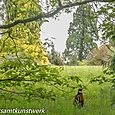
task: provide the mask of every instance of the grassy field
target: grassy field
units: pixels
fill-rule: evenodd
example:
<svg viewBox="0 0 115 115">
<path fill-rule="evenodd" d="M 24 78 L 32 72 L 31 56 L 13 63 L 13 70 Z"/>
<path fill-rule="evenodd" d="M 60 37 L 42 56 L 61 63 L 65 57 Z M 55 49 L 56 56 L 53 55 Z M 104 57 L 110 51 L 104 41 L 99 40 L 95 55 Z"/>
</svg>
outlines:
<svg viewBox="0 0 115 115">
<path fill-rule="evenodd" d="M 110 85 L 109 83 L 105 83 L 101 85 L 98 85 L 98 83 L 95 83 L 89 84 L 89 80 L 94 77 L 102 74 L 102 67 L 90 66 L 91 67 L 85 66 L 78 66 L 80 67 L 73 66 L 71 67 L 65 66 L 63 71 L 61 74 L 65 77 L 69 75 L 76 75 L 80 77 L 80 79 L 82 79 L 84 84 L 87 86 L 87 87 L 88 88 L 83 90 L 84 94 L 85 102 L 84 108 L 81 109 L 73 106 L 72 101 L 77 91 L 75 90 L 72 92 L 63 96 L 61 96 L 57 97 L 56 101 L 47 100 L 43 99 L 37 100 L 35 99 L 29 102 L 30 101 L 27 101 L 23 98 L 17 97 L 18 101 L 14 100 L 11 101 L 7 100 L 0 100 L 0 108 L 16 108 L 20 109 L 25 108 L 25 109 L 30 108 L 43 109 L 44 107 L 45 113 L 42 114 L 51 115 L 115 115 L 115 108 L 112 108 L 111 105 L 110 96 L 111 98 L 110 89 Z M 10 114 L 6 114 L 4 115 L 8 115 Z M 17 113 L 13 114 L 16 115 L 16 114 Z M 24 114 L 19 114 L 22 115 Z"/>
</svg>

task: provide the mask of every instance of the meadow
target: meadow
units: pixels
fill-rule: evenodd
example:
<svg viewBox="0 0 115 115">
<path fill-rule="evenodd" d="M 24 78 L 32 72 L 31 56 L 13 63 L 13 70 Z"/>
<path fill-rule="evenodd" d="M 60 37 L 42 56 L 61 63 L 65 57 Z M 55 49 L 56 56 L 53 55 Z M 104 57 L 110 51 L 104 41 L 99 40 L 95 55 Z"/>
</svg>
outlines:
<svg viewBox="0 0 115 115">
<path fill-rule="evenodd" d="M 76 75 L 83 81 L 84 86 L 86 86 L 85 90 L 84 88 L 83 90 L 85 101 L 84 107 L 82 108 L 80 108 L 73 106 L 73 98 L 76 94 L 77 93 L 77 89 L 75 89 L 71 92 L 64 95 L 63 96 L 61 95 L 57 96 L 55 101 L 44 99 L 32 99 L 31 101 L 27 101 L 26 99 L 19 96 L 16 100 L 6 100 L 0 99 L 0 108 L 8 109 L 11 108 L 25 108 L 25 109 L 29 108 L 38 109 L 43 109 L 43 107 L 45 111 L 46 112 L 41 114 L 52 115 L 115 115 L 115 108 L 112 108 L 111 103 L 111 94 L 110 90 L 111 84 L 107 83 L 104 83 L 100 85 L 97 83 L 89 83 L 90 79 L 95 77 L 96 76 L 101 75 L 103 74 L 102 69 L 102 67 L 98 66 L 75 66 L 67 67 L 69 66 L 64 66 L 64 70 L 61 73 L 63 77 L 67 77 L 69 75 L 73 76 Z M 14 113 L 14 115 L 15 115 L 19 114 L 19 113 Z M 7 114 L 4 115 L 9 115 L 9 113 Z M 21 114 L 19 115 L 24 115 L 22 114 L 20 113 Z M 68 90 L 69 92 L 69 89 Z"/>
</svg>

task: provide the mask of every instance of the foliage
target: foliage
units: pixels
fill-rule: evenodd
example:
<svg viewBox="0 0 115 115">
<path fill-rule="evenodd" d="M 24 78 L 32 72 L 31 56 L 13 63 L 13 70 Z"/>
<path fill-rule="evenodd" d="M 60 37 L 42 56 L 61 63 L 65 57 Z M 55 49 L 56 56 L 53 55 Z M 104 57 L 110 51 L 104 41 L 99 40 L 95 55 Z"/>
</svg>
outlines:
<svg viewBox="0 0 115 115">
<path fill-rule="evenodd" d="M 99 25 L 99 29 L 101 30 L 102 34 L 102 39 L 103 41 L 101 42 L 105 41 L 103 42 L 109 45 L 106 45 L 109 50 L 107 51 L 112 52 L 113 56 L 112 57 L 111 65 L 109 63 L 109 67 L 107 68 L 103 71 L 104 73 L 104 75 L 96 76 L 93 80 L 92 78 L 91 82 L 98 82 L 100 84 L 107 82 L 111 83 L 111 90 L 112 88 L 114 94 L 115 90 L 115 70 L 112 68 L 115 68 L 115 45 L 114 47 L 115 43 L 115 35 L 114 30 L 115 32 L 114 17 L 114 13 L 115 7 L 114 9 L 114 4 L 110 3 L 105 3 L 107 4 L 102 5 L 98 11 L 97 12 L 98 17 L 100 18 L 101 22 Z M 106 52 L 102 50 L 101 53 L 101 57 L 102 55 L 101 59 L 103 59 L 105 61 L 105 59 L 107 59 L 106 61 L 109 61 L 109 58 L 107 58 L 107 57 L 109 53 L 108 54 L 106 50 Z M 112 106 L 114 106 L 115 104 L 115 95 L 113 95 L 111 100 L 112 102 Z M 105 53 L 105 58 L 103 54 Z M 112 49 L 111 47 L 112 45 Z"/>
<path fill-rule="evenodd" d="M 55 52 L 54 46 L 51 50 L 51 53 L 48 54 L 50 63 L 56 65 L 63 65 L 63 61 L 61 56 L 60 53 L 59 54 L 56 50 Z"/>
<path fill-rule="evenodd" d="M 40 67 L 33 63 L 34 64 L 29 64 L 29 62 L 24 63 L 25 67 L 23 65 L 21 66 L 19 62 L 15 62 L 16 63 L 14 66 L 14 62 L 13 62 L 7 61 L 9 62 L 3 62 L 1 65 L 1 73 L 3 77 L 1 79 L 1 90 L 3 90 L 4 94 L 3 92 L 4 96 L 6 92 L 11 93 L 22 95 L 29 98 L 30 100 L 30 97 L 34 97 L 38 96 L 42 98 L 49 98 L 46 96 L 50 96 L 51 95 L 51 91 L 48 91 L 45 86 L 39 86 L 39 81 L 41 84 L 45 84 L 44 82 L 48 80 L 49 81 L 54 77 L 52 76 L 58 77 L 55 75 L 58 70 L 56 72 L 56 68 L 55 70 L 52 74 L 51 72 L 52 75 L 50 75 L 50 71 L 53 71 L 53 68 L 51 68 L 51 69 L 46 66 Z M 59 75 L 58 73 L 57 75 Z M 49 95 L 46 95 L 47 94 Z"/>
<path fill-rule="evenodd" d="M 63 65 L 64 63 L 62 58 L 60 54 L 61 53 L 58 53 L 55 49 L 55 48 L 54 44 L 53 39 L 56 39 L 52 37 L 51 40 L 47 38 L 46 40 L 45 38 L 44 46 L 47 52 L 48 59 L 51 64 L 56 65 Z"/>
<path fill-rule="evenodd" d="M 1 57 L 10 58 L 8 57 L 12 58 L 16 57 L 20 59 L 29 59 L 34 61 L 40 64 L 46 64 L 48 63 L 48 59 L 45 51 L 39 38 L 40 38 L 40 28 L 42 21 L 41 19 L 41 21 L 31 22 L 27 24 L 23 24 L 17 25 L 16 26 L 9 29 L 7 31 L 2 37 L 2 39 L 0 39 L 1 43 L 2 44 L 0 48 L 1 48 Z M 14 0 L 10 1 L 4 1 L 5 12 L 6 18 L 4 23 L 6 24 L 10 22 L 14 21 L 18 19 L 24 19 L 30 17 L 37 15 L 36 14 L 41 12 L 41 10 L 40 6 L 36 4 L 35 3 L 39 2 L 36 0 L 33 2 L 25 0 L 26 1 L 17 1 Z"/>
<path fill-rule="evenodd" d="M 111 64 L 107 69 L 106 67 L 103 71 L 104 74 L 103 75 L 99 75 L 97 78 L 97 75 L 94 79 L 90 80 L 93 82 L 98 81 L 100 85 L 101 84 L 105 82 L 110 82 L 112 85 L 112 87 L 115 87 L 115 54 L 112 60 Z"/>
<path fill-rule="evenodd" d="M 80 86 L 82 86 L 82 82 L 78 76 L 69 76 L 66 78 L 61 76 L 61 71 L 64 69 L 61 67 L 57 67 L 45 65 L 43 66 L 42 64 L 41 66 L 36 63 L 31 63 L 31 62 L 27 60 L 23 60 L 23 65 L 22 65 L 17 61 L 13 60 L 15 61 L 5 61 L 0 64 L 0 80 L 1 84 L 0 85 L 0 89 L 2 92 L 1 98 L 4 98 L 4 96 L 9 95 L 11 95 L 11 99 L 10 97 L 9 100 L 12 99 L 12 94 L 23 96 L 28 99 L 28 101 L 32 99 L 33 98 L 38 98 L 36 97 L 42 98 L 55 100 L 55 97 L 58 95 L 63 95 L 63 94 L 68 92 L 68 88 L 70 88 L 72 90 Z M 71 84 L 75 82 L 77 84 Z"/>
<path fill-rule="evenodd" d="M 58 52 L 54 50 L 55 51 L 50 52 L 52 53 L 48 52 L 48 58 L 50 63 L 54 65 L 60 65 L 60 66 L 64 64 L 61 56 L 59 52 L 58 54 Z"/>
<path fill-rule="evenodd" d="M 98 9 L 97 14 L 100 20 L 99 27 L 100 30 L 102 35 L 102 39 L 106 42 L 110 42 L 107 44 L 112 45 L 114 46 L 115 44 L 115 31 L 114 33 L 115 29 L 115 27 L 114 20 L 115 22 L 114 18 L 115 12 L 114 3 L 107 3 L 103 5 Z"/>
<path fill-rule="evenodd" d="M 74 56 L 76 59 L 77 60 L 81 61 L 85 59 L 86 59 L 89 53 L 92 49 L 93 48 L 97 46 L 95 42 L 96 41 L 98 40 L 97 35 L 97 26 L 96 28 L 97 24 L 95 23 L 97 23 L 95 19 L 94 18 L 95 15 L 93 9 L 92 10 L 92 5 L 83 5 L 79 6 L 76 10 L 77 11 L 73 13 L 73 22 L 70 23 L 70 26 L 68 32 L 69 36 L 66 42 L 66 48 L 64 53 L 66 58 L 69 58 L 66 60 L 70 60 L 71 63 L 74 58 L 75 61 Z"/>
<path fill-rule="evenodd" d="M 89 64 L 94 65 L 96 65 L 109 66 L 111 63 L 113 51 L 112 53 L 108 48 L 109 46 L 108 47 L 105 45 L 104 45 L 99 48 L 95 48 L 91 51 L 89 55 L 89 59 L 87 60 L 89 60 Z"/>
<path fill-rule="evenodd" d="M 115 91 L 115 54 L 112 60 L 112 63 L 110 67 L 104 69 L 103 72 L 104 74 L 97 76 L 96 77 L 91 79 L 91 83 L 94 82 L 98 82 L 100 85 L 106 82 L 109 82 L 111 85 L 111 89 L 110 87 L 111 93 L 110 91 L 111 95 L 111 104 L 114 108 L 115 102 L 115 93 L 114 95 Z"/>
</svg>

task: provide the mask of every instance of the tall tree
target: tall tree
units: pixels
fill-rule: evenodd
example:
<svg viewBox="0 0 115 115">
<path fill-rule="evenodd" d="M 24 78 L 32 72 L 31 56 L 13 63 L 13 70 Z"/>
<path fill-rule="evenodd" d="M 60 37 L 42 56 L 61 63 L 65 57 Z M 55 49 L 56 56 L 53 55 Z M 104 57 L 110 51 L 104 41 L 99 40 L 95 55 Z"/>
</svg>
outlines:
<svg viewBox="0 0 115 115">
<path fill-rule="evenodd" d="M 96 41 L 98 40 L 97 33 L 97 23 L 96 19 L 92 18 L 94 17 L 94 12 L 91 5 L 82 5 L 77 8 L 76 12 L 73 13 L 73 22 L 70 23 L 70 26 L 68 32 L 69 36 L 66 42 L 66 47 L 65 54 L 66 56 L 71 58 L 72 56 L 76 56 L 76 60 L 77 58 L 79 61 L 83 61 L 82 60 L 87 58 L 88 54 L 91 50 L 93 48 L 97 46 L 95 42 Z"/>
<path fill-rule="evenodd" d="M 49 62 L 54 65 L 63 65 L 63 60 L 60 54 L 61 53 L 58 53 L 55 49 L 55 45 L 53 41 L 55 38 L 53 37 L 50 38 L 52 39 L 47 39 L 49 38 L 45 39 L 44 47 L 46 48 L 46 49 L 48 57 Z"/>
</svg>

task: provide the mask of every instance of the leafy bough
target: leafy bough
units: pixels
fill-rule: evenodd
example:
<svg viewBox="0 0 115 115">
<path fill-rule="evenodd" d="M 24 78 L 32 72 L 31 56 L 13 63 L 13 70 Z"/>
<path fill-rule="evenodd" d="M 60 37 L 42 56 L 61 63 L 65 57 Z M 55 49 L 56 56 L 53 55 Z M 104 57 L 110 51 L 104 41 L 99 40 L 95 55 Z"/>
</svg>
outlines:
<svg viewBox="0 0 115 115">
<path fill-rule="evenodd" d="M 60 96 L 65 94 L 70 93 L 75 89 L 82 86 L 82 82 L 78 75 L 72 76 L 62 76 L 61 73 L 63 71 L 63 67 L 59 67 L 44 65 L 38 65 L 34 63 L 33 64 L 29 64 L 29 62 L 22 65 L 17 61 L 8 61 L 0 64 L 0 97 L 2 98 L 6 97 L 8 99 L 6 95 L 12 95 L 9 99 L 13 97 L 20 96 L 27 98 L 29 100 L 33 99 L 34 98 L 41 99 L 39 98 L 55 100 L 56 96 Z M 26 66 L 23 66 L 24 65 Z"/>
</svg>

